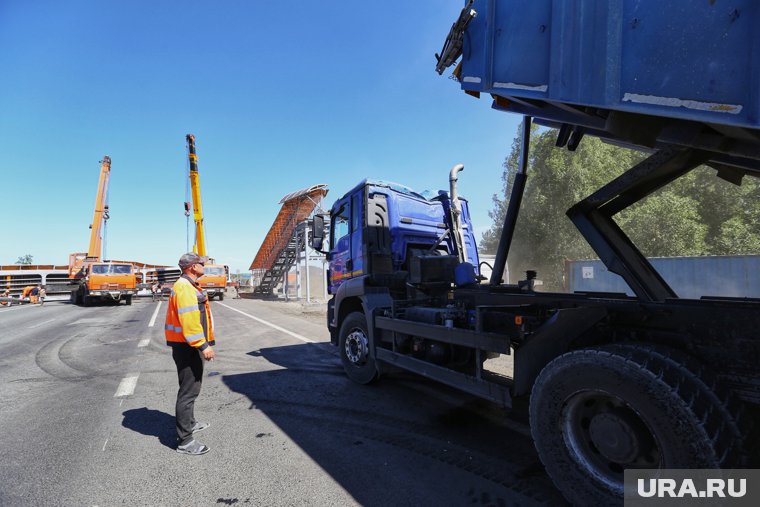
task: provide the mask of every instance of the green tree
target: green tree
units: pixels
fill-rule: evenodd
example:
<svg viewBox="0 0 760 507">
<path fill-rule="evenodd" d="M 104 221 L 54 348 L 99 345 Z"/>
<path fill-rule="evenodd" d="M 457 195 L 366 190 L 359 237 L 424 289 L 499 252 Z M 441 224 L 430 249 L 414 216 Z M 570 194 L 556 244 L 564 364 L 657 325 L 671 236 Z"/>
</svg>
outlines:
<svg viewBox="0 0 760 507">
<path fill-rule="evenodd" d="M 26 265 L 31 265 L 33 262 L 33 257 L 31 254 L 27 254 L 23 256 L 19 256 L 15 264 Z"/>
<path fill-rule="evenodd" d="M 576 152 L 555 148 L 556 130 L 539 129 L 534 126 L 529 159 L 528 180 L 508 261 L 512 283 L 524 277 L 524 270 L 536 269 L 547 290 L 560 290 L 563 286 L 565 260 L 597 258 L 565 213 L 570 207 L 645 158 L 643 153 L 606 144 L 596 138 L 585 137 Z M 716 171 L 709 168 L 699 168 L 616 215 L 614 220 L 647 257 L 740 253 L 760 253 L 760 210 L 758 178 L 745 177 L 741 188 L 715 177 Z M 482 237 L 481 250 L 491 253 L 495 252 L 518 166 L 520 137 L 516 137 L 509 155 L 505 161 L 502 179 L 503 195 L 493 195 L 493 207 L 489 214 L 494 223 Z"/>
<path fill-rule="evenodd" d="M 625 150 L 606 144 L 594 138 L 585 138 L 576 152 L 555 148 L 556 130 L 540 130 L 534 126 L 529 159 L 528 179 L 509 257 L 511 283 L 523 277 L 526 269 L 536 269 L 548 289 L 561 289 L 563 282 L 564 260 L 594 258 L 594 253 L 565 214 L 570 207 L 641 159 L 642 155 L 633 151 Z M 512 151 L 504 163 L 503 186 L 503 196 L 493 196 L 494 207 L 489 215 L 495 221 L 490 230 L 485 233 L 480 246 L 487 252 L 494 252 L 498 243 L 519 160 L 519 137 L 513 141 Z"/>
<path fill-rule="evenodd" d="M 739 187 L 720 178 L 715 177 L 716 173 L 713 169 L 702 167 L 692 173 L 693 183 L 691 191 L 698 195 L 700 214 L 708 228 L 705 240 L 707 245 L 707 255 L 756 254 L 760 253 L 760 178 L 748 176 L 744 176 Z"/>
<path fill-rule="evenodd" d="M 760 230 L 758 232 L 757 221 L 753 224 L 749 224 L 742 221 L 741 217 L 735 216 L 721 224 L 718 234 L 714 237 L 712 246 L 714 251 L 723 254 L 756 254 L 760 253 Z M 757 218 L 760 214 L 754 216 Z"/>
<path fill-rule="evenodd" d="M 664 189 L 623 211 L 616 217 L 616 222 L 632 240 L 645 256 L 651 257 L 672 256 L 692 256 L 705 254 L 707 248 L 705 242 L 708 226 L 702 223 L 698 203 L 695 199 L 680 195 L 671 190 Z"/>
</svg>

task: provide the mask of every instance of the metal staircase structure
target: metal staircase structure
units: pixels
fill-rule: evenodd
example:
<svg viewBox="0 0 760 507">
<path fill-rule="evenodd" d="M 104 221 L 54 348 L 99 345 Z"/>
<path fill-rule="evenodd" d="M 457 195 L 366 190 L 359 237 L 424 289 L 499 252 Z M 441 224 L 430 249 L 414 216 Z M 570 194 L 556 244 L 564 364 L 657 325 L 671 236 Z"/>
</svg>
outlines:
<svg viewBox="0 0 760 507">
<path fill-rule="evenodd" d="M 259 284 L 254 289 L 254 294 L 263 295 L 269 295 L 273 294 L 274 290 L 283 280 L 283 276 L 288 273 L 298 257 L 298 253 L 301 247 L 300 243 L 300 239 L 297 234 L 293 234 L 287 244 L 285 248 L 281 250 L 279 254 L 275 259 L 274 263 L 270 269 L 266 270 L 262 276 Z"/>
<path fill-rule="evenodd" d="M 272 296 L 276 287 L 281 283 L 298 258 L 300 252 L 305 248 L 306 232 L 304 223 L 319 205 L 328 192 L 327 185 L 320 184 L 288 194 L 280 200 L 281 208 L 266 236 L 249 269 L 254 272 L 262 273 L 259 282 L 254 288 L 254 294 L 263 297 Z"/>
</svg>

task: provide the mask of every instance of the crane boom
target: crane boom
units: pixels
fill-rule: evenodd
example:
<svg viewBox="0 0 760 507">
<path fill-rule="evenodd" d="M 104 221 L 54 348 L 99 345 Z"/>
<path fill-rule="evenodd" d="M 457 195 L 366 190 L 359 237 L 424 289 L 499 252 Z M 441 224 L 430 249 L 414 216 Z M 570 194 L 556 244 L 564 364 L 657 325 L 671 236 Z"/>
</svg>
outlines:
<svg viewBox="0 0 760 507">
<path fill-rule="evenodd" d="M 205 237 L 200 189 L 199 173 L 195 148 L 195 136 L 187 133 L 186 137 L 188 148 L 188 154 L 190 166 L 189 176 L 193 206 L 193 212 L 195 227 L 195 239 L 192 251 L 206 258 L 204 275 L 198 278 L 198 282 L 210 299 L 215 297 L 221 301 L 224 297 L 229 276 L 229 267 L 225 265 L 218 265 L 213 258 L 209 258 L 206 249 Z"/>
<path fill-rule="evenodd" d="M 188 154 L 190 166 L 190 172 L 189 176 L 190 180 L 193 205 L 193 214 L 195 226 L 195 241 L 193 247 L 193 251 L 201 256 L 206 256 L 205 234 L 204 232 L 202 208 L 198 167 L 197 162 L 197 157 L 195 149 L 195 136 L 192 134 L 187 134 L 186 138 L 188 146 Z"/>
<path fill-rule="evenodd" d="M 110 173 L 111 161 L 110 157 L 106 155 L 101 162 L 101 167 L 97 194 L 95 202 L 93 220 L 92 220 L 89 246 L 87 256 L 88 260 L 93 260 L 97 262 L 101 261 L 102 243 L 102 233 L 104 220 L 107 216 L 108 207 L 107 202 L 107 196 Z"/>
</svg>

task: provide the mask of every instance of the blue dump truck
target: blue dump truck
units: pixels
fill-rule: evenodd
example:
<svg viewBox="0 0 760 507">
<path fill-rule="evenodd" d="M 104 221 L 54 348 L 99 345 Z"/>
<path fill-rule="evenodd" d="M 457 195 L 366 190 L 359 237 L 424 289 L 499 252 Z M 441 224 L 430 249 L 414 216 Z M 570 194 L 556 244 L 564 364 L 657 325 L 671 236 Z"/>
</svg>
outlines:
<svg viewBox="0 0 760 507">
<path fill-rule="evenodd" d="M 339 199 L 330 212 L 329 247 L 325 246 L 324 216 L 315 217 L 312 246 L 327 251 L 330 264 L 328 326 L 349 378 L 363 385 L 396 368 L 411 371 L 509 408 L 515 399 L 527 399 L 531 432 L 538 454 L 551 478 L 572 504 L 622 504 L 625 470 L 758 467 L 758 430 L 751 422 L 760 418 L 760 299 L 720 297 L 680 298 L 615 223 L 614 215 L 704 163 L 719 177 L 737 184 L 760 173 L 760 10 L 753 1 L 630 0 L 471 0 L 450 29 L 435 68 L 439 73 L 460 60 L 453 73 L 466 94 L 491 97 L 495 109 L 523 115 L 521 155 L 491 276 L 482 281 L 467 203 L 456 194 L 459 165 L 450 171 L 450 190 L 428 198 L 399 185 L 365 181 Z M 502 279 L 527 177 L 531 120 L 557 129 L 557 149 L 575 150 L 585 136 L 596 136 L 615 143 L 649 151 L 651 156 L 570 208 L 566 213 L 609 270 L 621 276 L 634 294 L 584 292 L 573 294 L 538 291 L 534 271 L 513 286 Z M 513 354 L 514 370 L 509 375 L 483 368 L 497 354 Z"/>
</svg>

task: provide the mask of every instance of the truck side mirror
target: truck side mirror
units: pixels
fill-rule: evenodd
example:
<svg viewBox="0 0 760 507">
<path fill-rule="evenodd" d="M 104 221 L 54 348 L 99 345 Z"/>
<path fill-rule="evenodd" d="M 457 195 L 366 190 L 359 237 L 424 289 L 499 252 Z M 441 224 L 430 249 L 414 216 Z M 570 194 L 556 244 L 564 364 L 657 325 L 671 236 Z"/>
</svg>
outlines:
<svg viewBox="0 0 760 507">
<path fill-rule="evenodd" d="M 325 226 L 324 215 L 314 215 L 311 230 L 310 247 L 318 251 L 322 252 L 323 242 L 324 244 Z"/>
</svg>

